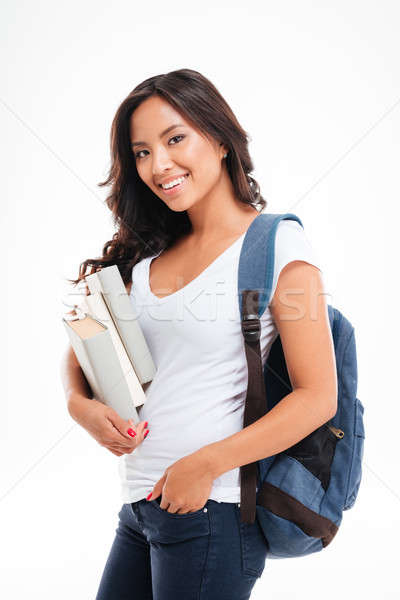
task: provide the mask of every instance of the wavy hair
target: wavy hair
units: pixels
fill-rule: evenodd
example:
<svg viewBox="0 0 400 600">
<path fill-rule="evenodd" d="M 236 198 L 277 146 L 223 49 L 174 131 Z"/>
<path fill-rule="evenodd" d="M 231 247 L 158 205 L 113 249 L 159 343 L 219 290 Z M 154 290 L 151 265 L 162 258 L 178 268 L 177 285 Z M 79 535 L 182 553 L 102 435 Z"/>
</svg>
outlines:
<svg viewBox="0 0 400 600">
<path fill-rule="evenodd" d="M 174 212 L 139 178 L 130 138 L 130 117 L 137 107 L 152 96 L 158 96 L 166 100 L 186 119 L 202 131 L 229 148 L 226 164 L 238 200 L 261 211 L 268 205 L 261 195 L 258 183 L 250 176 L 254 168 L 248 149 L 249 139 L 230 107 L 213 84 L 199 72 L 189 69 L 181 69 L 149 78 L 137 85 L 119 106 L 112 123 L 110 138 L 111 163 L 108 177 L 99 187 L 110 186 L 110 191 L 105 201 L 111 212 L 116 231 L 111 239 L 104 244 L 101 257 L 85 260 L 80 265 L 78 278 L 67 280 L 77 285 L 89 275 L 104 267 L 116 264 L 126 285 L 130 280 L 133 266 L 143 259 L 165 249 L 178 237 L 191 229 L 191 223 L 186 211 Z"/>
</svg>

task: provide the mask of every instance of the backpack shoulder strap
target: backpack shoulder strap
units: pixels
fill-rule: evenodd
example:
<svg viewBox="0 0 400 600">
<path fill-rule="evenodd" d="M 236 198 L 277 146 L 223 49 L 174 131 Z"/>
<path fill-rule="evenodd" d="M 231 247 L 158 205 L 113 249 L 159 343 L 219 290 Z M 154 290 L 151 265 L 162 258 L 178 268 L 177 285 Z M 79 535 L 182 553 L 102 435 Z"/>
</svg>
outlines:
<svg viewBox="0 0 400 600">
<path fill-rule="evenodd" d="M 244 290 L 257 290 L 259 293 L 259 303 L 258 312 L 259 318 L 264 312 L 270 299 L 272 288 L 275 254 L 275 238 L 278 225 L 281 220 L 295 220 L 303 227 L 301 220 L 295 215 L 291 213 L 279 214 L 273 214 L 261 213 L 251 224 L 246 233 L 243 243 L 239 262 L 238 285 L 238 294 L 240 315 L 242 315 L 242 294 Z"/>
<path fill-rule="evenodd" d="M 248 383 L 242 427 L 246 427 L 260 418 L 266 413 L 266 400 L 261 353 L 260 338 L 261 330 L 260 317 L 263 313 L 268 303 L 272 287 L 275 251 L 275 236 L 278 223 L 283 219 L 295 219 L 302 225 L 301 221 L 294 215 L 288 214 L 282 215 L 260 214 L 251 224 L 244 239 L 239 262 L 238 296 L 248 371 Z M 257 461 L 240 467 L 241 481 L 241 523 L 254 523 L 256 508 Z"/>
</svg>

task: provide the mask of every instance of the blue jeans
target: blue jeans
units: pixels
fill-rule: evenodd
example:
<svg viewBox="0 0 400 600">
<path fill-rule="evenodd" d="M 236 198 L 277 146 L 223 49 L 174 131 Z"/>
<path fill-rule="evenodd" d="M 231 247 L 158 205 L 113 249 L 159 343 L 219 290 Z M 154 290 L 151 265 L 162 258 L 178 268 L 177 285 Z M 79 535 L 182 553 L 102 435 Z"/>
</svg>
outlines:
<svg viewBox="0 0 400 600">
<path fill-rule="evenodd" d="M 218 502 L 209 499 L 202 509 L 192 513 L 180 514 L 169 513 L 160 507 L 160 498 L 153 501 L 142 500 L 123 505 L 118 515 L 119 521 L 115 538 L 102 577 L 96 600 L 247 600 L 257 580 L 263 573 L 268 546 L 257 520 L 252 524 L 241 524 L 240 519 L 240 504 Z"/>
</svg>

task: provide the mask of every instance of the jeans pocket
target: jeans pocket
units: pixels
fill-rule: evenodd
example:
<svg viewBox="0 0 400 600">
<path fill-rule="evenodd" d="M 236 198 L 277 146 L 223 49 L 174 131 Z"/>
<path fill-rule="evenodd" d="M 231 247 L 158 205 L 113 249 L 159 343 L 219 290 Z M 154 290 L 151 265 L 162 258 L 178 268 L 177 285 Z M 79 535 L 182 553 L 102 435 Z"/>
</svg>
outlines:
<svg viewBox="0 0 400 600">
<path fill-rule="evenodd" d="M 202 508 L 194 512 L 180 514 L 170 513 L 166 510 L 161 508 L 158 501 L 148 501 L 142 510 L 145 517 L 143 520 L 144 529 L 149 541 L 166 544 L 179 542 L 211 534 L 210 533 L 210 522 L 208 510 L 209 504 L 209 499 Z"/>
<path fill-rule="evenodd" d="M 242 572 L 255 577 L 260 578 L 263 572 L 268 551 L 268 544 L 256 516 L 254 523 L 242 523 L 240 519 L 240 505 L 237 505 L 237 518 L 240 536 L 242 564 Z"/>
<path fill-rule="evenodd" d="M 154 503 L 154 507 L 158 509 L 158 511 L 167 516 L 174 518 L 179 518 L 183 517 L 184 518 L 196 516 L 208 511 L 208 501 L 201 509 L 188 513 L 169 513 L 166 509 L 162 509 L 160 505 L 161 501 L 161 496 L 160 496 L 150 503 Z"/>
</svg>

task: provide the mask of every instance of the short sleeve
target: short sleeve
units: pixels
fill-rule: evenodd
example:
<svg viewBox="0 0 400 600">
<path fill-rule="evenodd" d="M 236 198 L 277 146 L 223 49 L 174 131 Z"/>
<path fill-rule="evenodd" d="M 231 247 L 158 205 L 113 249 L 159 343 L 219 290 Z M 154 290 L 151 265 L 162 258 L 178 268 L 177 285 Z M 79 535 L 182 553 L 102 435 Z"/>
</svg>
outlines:
<svg viewBox="0 0 400 600">
<path fill-rule="evenodd" d="M 315 255 L 312 247 L 306 236 L 303 228 L 298 222 L 291 220 L 281 220 L 278 225 L 276 234 L 275 251 L 274 272 L 272 289 L 270 297 L 270 302 L 275 292 L 280 273 L 286 265 L 293 261 L 304 261 L 315 266 L 322 272 L 319 262 Z"/>
</svg>

